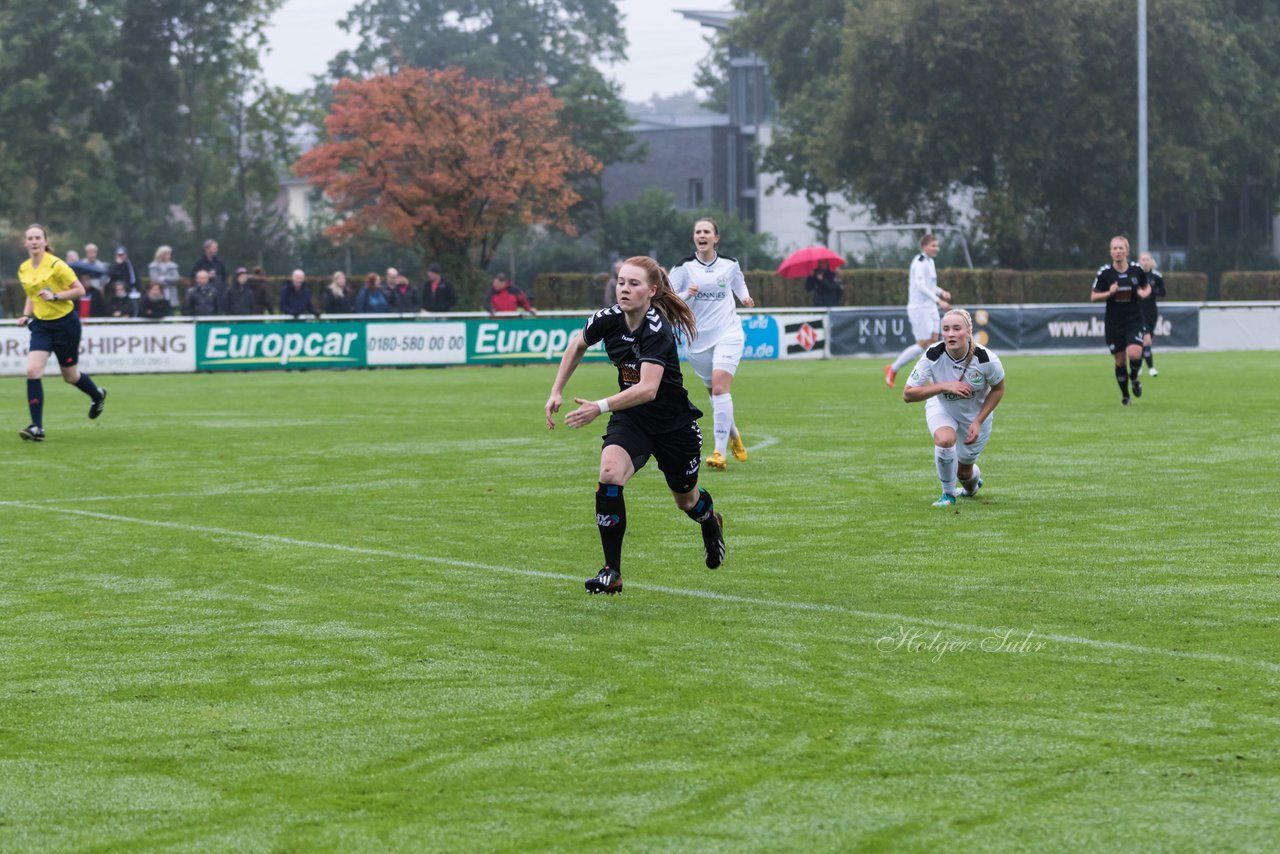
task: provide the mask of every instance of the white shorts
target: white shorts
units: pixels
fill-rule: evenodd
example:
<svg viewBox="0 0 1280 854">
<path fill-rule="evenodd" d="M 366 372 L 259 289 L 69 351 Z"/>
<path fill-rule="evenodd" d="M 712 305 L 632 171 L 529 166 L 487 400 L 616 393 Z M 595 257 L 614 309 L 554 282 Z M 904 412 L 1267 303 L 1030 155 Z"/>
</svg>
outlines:
<svg viewBox="0 0 1280 854">
<path fill-rule="evenodd" d="M 712 370 L 722 370 L 733 376 L 742 357 L 745 344 L 745 336 L 741 332 L 725 334 L 713 347 L 697 352 L 689 352 L 688 361 L 694 372 L 706 386 L 710 387 L 712 380 Z"/>
<path fill-rule="evenodd" d="M 994 413 L 988 416 L 981 428 L 977 441 L 970 445 L 963 442 L 971 423 L 955 419 L 934 396 L 928 399 L 925 406 L 926 421 L 931 438 L 939 428 L 950 427 L 955 430 L 957 438 L 955 446 L 959 462 L 968 464 L 976 461 L 984 449 L 992 430 Z"/>
<path fill-rule="evenodd" d="M 927 341 L 939 332 L 940 319 L 939 311 L 936 305 L 931 304 L 927 306 L 913 307 L 908 307 L 908 314 L 912 329 L 913 338 L 917 341 Z"/>
</svg>

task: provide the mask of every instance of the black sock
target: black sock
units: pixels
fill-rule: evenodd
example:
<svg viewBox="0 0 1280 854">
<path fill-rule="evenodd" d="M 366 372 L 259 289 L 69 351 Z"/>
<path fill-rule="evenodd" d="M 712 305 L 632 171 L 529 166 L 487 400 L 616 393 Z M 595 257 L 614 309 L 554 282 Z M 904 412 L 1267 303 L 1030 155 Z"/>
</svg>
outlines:
<svg viewBox="0 0 1280 854">
<path fill-rule="evenodd" d="M 712 519 L 713 503 L 712 496 L 704 489 L 700 488 L 698 501 L 691 509 L 685 512 L 689 517 L 700 524 L 705 524 Z"/>
<path fill-rule="evenodd" d="M 1132 381 L 1136 383 L 1142 366 L 1142 359 L 1131 360 L 1129 362 L 1129 376 Z"/>
<path fill-rule="evenodd" d="M 1116 380 L 1120 387 L 1123 397 L 1129 397 L 1128 378 L 1124 367 L 1119 365 L 1115 367 L 1115 374 Z"/>
<path fill-rule="evenodd" d="M 32 423 L 36 426 L 42 426 L 43 394 L 42 379 L 27 379 L 27 393 Z"/>
<path fill-rule="evenodd" d="M 597 521 L 603 549 L 605 565 L 620 572 L 622 546 L 626 525 L 625 503 L 623 495 L 623 486 L 599 483 L 596 495 L 596 507 Z"/>
<path fill-rule="evenodd" d="M 88 375 L 82 372 L 79 379 L 74 385 L 97 402 L 101 393 Z"/>
<path fill-rule="evenodd" d="M 1144 346 L 1143 354 L 1147 367 L 1149 368 L 1153 367 L 1153 354 L 1150 346 Z"/>
</svg>

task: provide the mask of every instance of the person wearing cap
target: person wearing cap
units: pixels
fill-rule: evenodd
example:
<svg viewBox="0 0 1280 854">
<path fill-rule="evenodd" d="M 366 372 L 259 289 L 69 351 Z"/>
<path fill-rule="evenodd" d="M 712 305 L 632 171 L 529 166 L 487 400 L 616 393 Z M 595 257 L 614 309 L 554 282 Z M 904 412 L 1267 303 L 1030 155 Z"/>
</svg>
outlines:
<svg viewBox="0 0 1280 854">
<path fill-rule="evenodd" d="M 442 277 L 440 265 L 433 262 L 428 269 L 428 278 L 422 289 L 421 299 L 422 307 L 425 311 L 440 313 L 451 311 L 457 303 L 457 298 L 452 284 Z"/>
<path fill-rule="evenodd" d="M 232 316 L 255 315 L 255 295 L 248 282 L 248 270 L 244 267 L 238 267 L 235 275 L 222 297 L 221 306 L 222 314 Z"/>
<path fill-rule="evenodd" d="M 114 261 L 107 274 L 108 281 L 114 285 L 117 281 L 124 284 L 127 297 L 133 304 L 132 316 L 136 316 L 138 303 L 141 301 L 143 282 L 133 262 L 129 259 L 126 247 L 122 245 L 116 248 Z M 114 298 L 115 294 L 111 292 L 107 297 Z"/>
</svg>

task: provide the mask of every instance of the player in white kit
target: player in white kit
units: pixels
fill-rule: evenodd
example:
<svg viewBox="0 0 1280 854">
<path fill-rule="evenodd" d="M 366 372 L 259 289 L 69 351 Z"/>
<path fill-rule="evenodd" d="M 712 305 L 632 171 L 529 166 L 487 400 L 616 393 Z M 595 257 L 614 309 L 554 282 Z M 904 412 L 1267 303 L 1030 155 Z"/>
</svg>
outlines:
<svg viewBox="0 0 1280 854">
<path fill-rule="evenodd" d="M 921 253 L 912 261 L 909 272 L 909 282 L 908 315 L 916 343 L 906 348 L 892 364 L 885 366 L 885 380 L 888 387 L 893 388 L 898 371 L 918 356 L 928 347 L 938 341 L 938 309 L 946 310 L 951 307 L 947 300 L 951 299 L 951 294 L 937 286 L 937 275 L 933 260 L 939 250 L 939 239 L 932 234 L 926 234 L 920 240 Z"/>
<path fill-rule="evenodd" d="M 672 287 L 680 297 L 687 301 L 696 318 L 697 334 L 687 345 L 690 366 L 709 391 L 713 414 L 714 452 L 705 460 L 708 467 L 722 470 L 727 468 L 726 447 L 739 462 L 747 461 L 747 452 L 735 424 L 731 384 L 743 353 L 745 338 L 734 300 L 735 296 L 747 307 L 755 307 L 737 260 L 718 254 L 717 247 L 720 237 L 718 226 L 714 219 L 704 218 L 694 223 L 693 238 L 696 252 L 673 267 L 669 276 Z"/>
<path fill-rule="evenodd" d="M 972 319 L 964 309 L 952 309 L 943 316 L 941 327 L 943 340 L 926 351 L 913 370 L 904 389 L 903 398 L 906 403 L 925 401 L 926 422 L 935 442 L 935 460 L 943 494 L 933 505 L 942 507 L 955 505 L 957 496 L 974 496 L 983 483 L 976 461 L 984 449 L 992 430 L 993 411 L 1002 399 L 1005 388 L 1005 372 L 999 359 L 993 352 L 974 343 Z M 963 488 L 957 491 L 957 478 Z"/>
</svg>

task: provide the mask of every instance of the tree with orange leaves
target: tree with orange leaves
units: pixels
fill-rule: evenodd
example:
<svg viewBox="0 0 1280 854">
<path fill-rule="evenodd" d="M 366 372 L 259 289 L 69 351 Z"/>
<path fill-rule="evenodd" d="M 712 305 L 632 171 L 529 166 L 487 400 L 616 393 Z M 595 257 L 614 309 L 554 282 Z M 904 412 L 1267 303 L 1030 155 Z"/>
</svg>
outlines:
<svg viewBox="0 0 1280 854">
<path fill-rule="evenodd" d="M 470 78 L 460 68 L 431 71 L 404 67 L 396 73 L 362 80 L 343 79 L 335 87 L 335 99 L 325 123 L 328 139 L 309 151 L 294 166 L 296 173 L 320 188 L 343 219 L 325 232 L 335 240 L 382 230 L 398 243 L 416 245 L 425 260 L 440 258 L 449 266 L 487 267 L 503 234 L 513 225 L 539 223 L 575 234 L 568 213 L 578 198 L 567 176 L 600 170 L 597 160 L 574 146 L 556 118 L 561 105 L 545 87 Z"/>
</svg>

